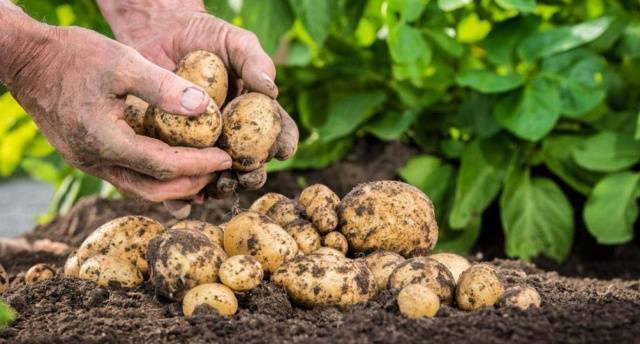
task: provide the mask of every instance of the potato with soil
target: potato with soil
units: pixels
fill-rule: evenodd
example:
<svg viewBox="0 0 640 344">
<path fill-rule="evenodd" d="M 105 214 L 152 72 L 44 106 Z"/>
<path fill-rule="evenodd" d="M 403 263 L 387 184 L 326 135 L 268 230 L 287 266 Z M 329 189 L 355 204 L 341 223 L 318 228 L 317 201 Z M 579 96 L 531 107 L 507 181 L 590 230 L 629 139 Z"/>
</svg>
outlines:
<svg viewBox="0 0 640 344">
<path fill-rule="evenodd" d="M 224 250 L 200 232 L 185 230 L 170 230 L 156 237 L 149 242 L 148 255 L 150 270 L 150 279 L 158 293 L 173 300 L 180 300 L 189 289 L 201 284 L 217 282 L 219 278 L 219 270 L 221 265 L 228 257 Z"/>
<path fill-rule="evenodd" d="M 403 288 L 398 295 L 397 301 L 400 312 L 408 318 L 413 319 L 419 319 L 425 317 L 431 317 L 435 316 L 440 308 L 440 298 L 429 288 L 420 284 L 412 284 Z"/>
<path fill-rule="evenodd" d="M 8 289 L 9 285 L 9 278 L 8 274 L 2 265 L 0 265 L 0 294 L 1 294 Z"/>
<path fill-rule="evenodd" d="M 363 259 L 375 277 L 378 288 L 380 290 L 386 289 L 388 285 L 389 277 L 398 265 L 405 261 L 404 257 L 396 253 L 385 251 L 376 251 L 363 258 Z"/>
<path fill-rule="evenodd" d="M 77 251 L 74 251 L 68 256 L 66 260 L 63 268 L 63 272 L 64 276 L 72 278 L 77 278 L 79 275 L 80 266 L 77 255 Z"/>
<path fill-rule="evenodd" d="M 267 210 L 266 215 L 268 217 L 274 222 L 282 227 L 285 227 L 290 224 L 298 220 L 302 219 L 302 214 L 303 210 L 295 201 L 288 199 L 284 199 L 279 201 L 274 204 Z"/>
<path fill-rule="evenodd" d="M 250 290 L 258 286 L 262 281 L 264 274 L 262 267 L 255 257 L 248 255 L 237 255 L 229 258 L 220 266 L 219 275 L 221 282 L 228 287 L 236 291 L 245 291 Z"/>
<path fill-rule="evenodd" d="M 376 294 L 376 283 L 373 275 L 364 263 L 339 256 L 328 254 L 312 254 L 304 256 L 299 256 L 286 263 L 273 273 L 271 280 L 276 284 L 283 287 L 294 302 L 304 306 L 335 306 L 344 307 L 367 301 Z"/>
<path fill-rule="evenodd" d="M 447 267 L 453 276 L 456 283 L 457 283 L 462 272 L 466 270 L 470 265 L 469 261 L 465 258 L 459 255 L 451 253 L 438 253 L 427 256 L 430 258 L 438 261 Z"/>
<path fill-rule="evenodd" d="M 189 290 L 185 295 L 182 301 L 182 306 L 183 314 L 188 318 L 192 316 L 196 309 L 200 309 L 203 307 L 212 309 L 222 316 L 230 316 L 236 313 L 238 308 L 238 302 L 232 290 L 226 286 L 218 283 L 209 283 L 199 285 Z"/>
<path fill-rule="evenodd" d="M 27 284 L 31 284 L 44 281 L 54 277 L 56 273 L 54 268 L 46 264 L 41 263 L 35 265 L 28 269 L 24 277 L 25 283 Z"/>
<path fill-rule="evenodd" d="M 333 248 L 339 251 L 344 255 L 348 253 L 349 246 L 348 242 L 345 236 L 339 232 L 335 231 L 326 235 L 323 239 L 323 246 Z"/>
<path fill-rule="evenodd" d="M 294 239 L 281 227 L 273 222 L 267 217 L 258 213 L 249 211 L 239 214 L 233 218 L 226 224 L 224 232 L 224 248 L 227 253 L 231 255 L 250 255 L 255 257 L 260 263 L 266 272 L 273 272 L 286 261 L 294 257 L 298 254 L 298 247 Z"/>
<path fill-rule="evenodd" d="M 316 229 L 311 223 L 305 220 L 300 219 L 291 223 L 284 228 L 287 232 L 296 242 L 300 251 L 304 254 L 308 254 L 320 248 L 321 246 L 321 238 Z"/>
<path fill-rule="evenodd" d="M 246 172 L 255 170 L 260 167 L 274 154 L 273 150 L 276 146 L 276 141 L 282 129 L 282 124 L 279 107 L 276 101 L 261 93 L 247 93 L 234 99 L 225 106 L 223 113 L 223 126 L 218 145 L 232 157 L 233 163 L 232 167 L 236 170 Z"/>
<path fill-rule="evenodd" d="M 333 248 L 327 247 L 320 247 L 320 248 L 312 252 L 311 253 L 311 254 L 320 255 L 331 255 L 342 258 L 345 258 L 345 255 L 341 252 Z"/>
<path fill-rule="evenodd" d="M 143 100 L 139 98 L 132 95 L 128 95 L 125 101 L 125 109 L 124 113 L 123 118 L 128 125 L 133 129 L 136 134 L 141 135 L 146 135 L 146 131 L 144 123 L 146 111 L 148 110 L 149 105 Z"/>
<path fill-rule="evenodd" d="M 80 266 L 89 258 L 99 254 L 114 256 L 127 260 L 133 264 L 145 275 L 148 273 L 147 250 L 149 242 L 151 239 L 165 231 L 164 226 L 158 222 L 150 218 L 142 216 L 124 216 L 105 223 L 88 236 L 78 249 L 77 254 L 78 262 Z"/>
<path fill-rule="evenodd" d="M 132 264 L 127 260 L 115 256 L 101 255 L 96 255 L 85 261 L 80 268 L 78 275 L 80 279 L 92 281 L 99 285 L 104 287 L 113 286 L 128 288 L 133 288 L 143 283 L 143 277 L 141 272 Z"/>
<path fill-rule="evenodd" d="M 213 242 L 222 248 L 223 246 L 223 231 L 221 227 L 212 224 L 207 222 L 196 220 L 182 220 L 171 226 L 170 230 L 193 230 L 199 232 L 203 234 Z"/>
<path fill-rule="evenodd" d="M 320 233 L 325 234 L 335 230 L 338 224 L 338 219 L 336 211 L 341 199 L 331 190 L 327 186 L 320 184 L 316 184 L 305 188 L 301 193 L 298 202 L 304 209 L 305 213 L 312 221 L 312 222 Z"/>
<path fill-rule="evenodd" d="M 197 85 L 203 88 L 214 101 L 218 108 L 222 107 L 227 96 L 229 80 L 227 70 L 222 60 L 216 54 L 202 50 L 198 50 L 188 54 L 181 60 L 176 69 L 176 74 L 181 77 L 192 82 Z"/>
<path fill-rule="evenodd" d="M 436 243 L 438 235 L 438 229 L 431 200 L 418 189 L 405 183 L 394 181 L 377 181 L 358 185 L 345 196 L 338 207 L 338 213 L 340 224 L 340 229 L 347 239 L 351 250 L 358 252 L 367 252 L 381 249 L 398 253 L 406 257 L 423 254 L 431 250 Z"/>
<path fill-rule="evenodd" d="M 531 287 L 525 286 L 512 286 L 505 290 L 499 303 L 500 307 L 516 307 L 522 310 L 526 310 L 530 308 L 530 307 L 539 308 L 541 304 L 541 299 L 540 295 L 537 290 Z"/>
<path fill-rule="evenodd" d="M 456 293 L 456 300 L 459 308 L 467 311 L 476 310 L 487 307 L 492 307 L 499 301 L 503 294 L 504 288 L 502 283 L 494 268 L 486 264 L 474 264 L 462 273 L 458 282 Z"/>
<path fill-rule="evenodd" d="M 266 215 L 268 210 L 275 204 L 280 201 L 289 199 L 285 196 L 277 193 L 270 192 L 265 194 L 257 199 L 253 202 L 249 209 L 251 211 L 257 212 L 261 214 Z"/>
<path fill-rule="evenodd" d="M 417 257 L 406 260 L 399 264 L 389 277 L 388 288 L 401 289 L 406 286 L 412 284 L 420 284 L 429 288 L 438 295 L 442 304 L 450 304 L 454 296 L 455 288 L 455 282 L 453 277 L 449 270 L 442 264 L 435 260 L 425 257 Z"/>
</svg>

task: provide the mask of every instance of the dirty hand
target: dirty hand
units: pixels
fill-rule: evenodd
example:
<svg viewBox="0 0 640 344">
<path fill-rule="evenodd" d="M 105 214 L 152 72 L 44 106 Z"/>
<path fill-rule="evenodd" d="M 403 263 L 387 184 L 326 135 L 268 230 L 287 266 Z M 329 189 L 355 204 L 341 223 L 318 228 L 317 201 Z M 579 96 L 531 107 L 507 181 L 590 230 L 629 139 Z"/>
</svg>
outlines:
<svg viewBox="0 0 640 344">
<path fill-rule="evenodd" d="M 214 172 L 227 169 L 231 166 L 230 156 L 218 148 L 197 149 L 193 148 L 171 147 L 161 141 L 135 134 L 123 119 L 124 97 L 128 94 L 133 94 L 169 112 L 184 115 L 196 115 L 203 112 L 209 101 L 202 89 L 147 60 L 133 49 L 88 30 L 77 28 L 56 28 L 36 22 L 20 11 L 4 11 L 0 5 L 3 19 L 0 25 L 0 79 L 35 121 L 43 133 L 69 164 L 108 181 L 124 192 L 152 201 L 191 198 L 212 181 Z"/>
</svg>

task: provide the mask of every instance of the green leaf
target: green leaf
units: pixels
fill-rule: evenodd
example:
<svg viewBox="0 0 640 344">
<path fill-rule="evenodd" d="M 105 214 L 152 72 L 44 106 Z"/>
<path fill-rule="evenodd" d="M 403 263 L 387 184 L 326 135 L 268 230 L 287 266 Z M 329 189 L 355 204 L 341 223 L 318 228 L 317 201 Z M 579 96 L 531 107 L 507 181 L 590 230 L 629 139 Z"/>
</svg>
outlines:
<svg viewBox="0 0 640 344">
<path fill-rule="evenodd" d="M 323 141 L 318 139 L 316 134 L 300 144 L 297 152 L 291 159 L 284 161 L 273 160 L 267 164 L 267 170 L 271 172 L 289 169 L 318 169 L 326 167 L 342 158 L 349 150 L 353 143 L 353 137 L 347 137 L 328 142 Z"/>
<path fill-rule="evenodd" d="M 496 0 L 496 3 L 503 8 L 509 10 L 516 10 L 522 13 L 530 13 L 534 12 L 536 4 L 536 0 Z"/>
<path fill-rule="evenodd" d="M 389 10 L 394 11 L 399 13 L 402 19 L 407 22 L 412 22 L 416 20 L 420 17 L 426 6 L 429 0 L 390 0 L 388 3 Z"/>
<path fill-rule="evenodd" d="M 640 141 L 635 141 L 631 135 L 623 133 L 607 131 L 599 133 L 587 139 L 578 147 L 573 151 L 573 156 L 578 165 L 593 171 L 606 172 L 615 172 L 632 166 L 640 161 Z"/>
<path fill-rule="evenodd" d="M 33 178 L 43 182 L 48 183 L 54 184 L 58 182 L 60 177 L 58 170 L 58 167 L 51 163 L 42 159 L 28 158 L 21 161 L 21 167 Z"/>
<path fill-rule="evenodd" d="M 292 11 L 287 0 L 244 0 L 241 11 L 242 20 L 243 26 L 257 35 L 263 47 L 267 53 L 272 54 L 276 51 L 279 45 L 280 38 L 291 28 L 294 18 Z"/>
<path fill-rule="evenodd" d="M 318 45 L 322 45 L 328 36 L 331 19 L 331 10 L 329 1 L 303 0 L 289 0 L 292 8 L 299 19 L 300 19 L 306 30 L 313 39 Z"/>
<path fill-rule="evenodd" d="M 585 170 L 575 163 L 573 156 L 573 151 L 585 140 L 584 136 L 568 135 L 553 135 L 545 138 L 542 147 L 542 153 L 545 165 L 573 189 L 585 195 L 589 194 L 593 186 L 602 176 L 601 174 Z"/>
<path fill-rule="evenodd" d="M 636 140 L 640 140 L 640 111 L 637 116 L 637 120 L 635 133 L 634 137 Z"/>
<path fill-rule="evenodd" d="M 484 139 L 488 138 L 499 132 L 501 129 L 500 125 L 495 119 L 492 114 L 493 107 L 495 103 L 494 96 L 482 94 L 477 92 L 472 92 L 467 95 L 459 109 L 460 116 L 479 138 Z"/>
<path fill-rule="evenodd" d="M 401 113 L 390 111 L 374 118 L 364 127 L 365 130 L 371 133 L 380 139 L 387 141 L 399 139 L 409 128 L 414 122 L 417 116 L 417 112 L 408 109 Z"/>
<path fill-rule="evenodd" d="M 497 65 L 511 65 L 513 62 L 514 52 L 519 43 L 537 29 L 541 21 L 539 17 L 535 16 L 527 16 L 525 17 L 519 16 L 499 23 L 496 23 L 486 39 L 480 43 L 486 52 L 488 60 Z"/>
<path fill-rule="evenodd" d="M 19 165 L 25 149 L 38 132 L 36 126 L 32 121 L 28 121 L 10 132 L 4 137 L 0 143 L 0 175 L 5 176 L 5 177 L 11 175 Z"/>
<path fill-rule="evenodd" d="M 397 172 L 402 179 L 418 188 L 426 194 L 432 201 L 438 214 L 445 206 L 445 198 L 450 185 L 453 180 L 454 175 L 454 171 L 453 167 L 436 157 L 428 155 L 420 155 L 412 158 Z"/>
<path fill-rule="evenodd" d="M 434 248 L 434 252 L 451 252 L 461 254 L 468 254 L 478 240 L 480 234 L 482 219 L 479 217 L 473 220 L 467 227 L 462 230 L 453 230 L 444 225 L 439 228 L 439 235 L 437 244 Z"/>
<path fill-rule="evenodd" d="M 302 43 L 298 41 L 292 41 L 289 46 L 289 53 L 287 61 L 287 66 L 307 66 L 311 62 L 312 58 L 312 51 L 307 45 Z"/>
<path fill-rule="evenodd" d="M 552 130 L 560 116 L 561 104 L 562 104 L 557 86 L 549 80 L 542 78 L 538 78 L 527 84 L 523 90 L 517 93 L 512 94 L 502 99 L 496 106 L 494 110 L 494 116 L 499 123 L 519 137 L 531 141 L 536 141 L 541 139 Z"/>
<path fill-rule="evenodd" d="M 640 57 L 640 20 L 636 20 L 629 25 L 628 25 L 624 31 L 622 39 L 620 45 L 618 49 L 618 53 L 623 56 L 630 57 Z"/>
<path fill-rule="evenodd" d="M 328 118 L 325 124 L 320 128 L 319 133 L 322 140 L 326 142 L 351 134 L 358 126 L 366 121 L 386 100 L 386 94 L 381 91 L 365 91 L 351 94 L 346 94 L 332 95 L 331 103 Z"/>
<path fill-rule="evenodd" d="M 219 18 L 221 18 L 227 21 L 232 21 L 237 14 L 233 7 L 231 7 L 228 0 L 205 0 L 204 3 L 206 8 L 208 12 L 214 15 Z"/>
<path fill-rule="evenodd" d="M 431 50 L 421 32 L 413 27 L 405 24 L 400 24 L 390 30 L 388 42 L 391 55 L 394 61 L 407 64 L 416 62 L 420 58 L 425 59 L 425 55 L 430 57 L 426 60 L 430 60 Z"/>
<path fill-rule="evenodd" d="M 464 51 L 464 47 L 452 37 L 451 37 L 441 30 L 426 28 L 424 32 L 425 32 L 432 41 L 444 52 L 449 55 L 453 57 L 459 58 L 463 55 Z"/>
<path fill-rule="evenodd" d="M 472 2 L 472 0 L 438 0 L 438 5 L 441 10 L 446 12 L 455 10 L 459 8 L 463 7 Z"/>
<path fill-rule="evenodd" d="M 477 42 L 483 40 L 487 36 L 490 31 L 492 26 L 489 21 L 480 19 L 478 15 L 474 12 L 466 16 L 459 21 L 456 29 L 457 35 L 456 37 L 459 42 L 464 43 L 472 43 Z"/>
<path fill-rule="evenodd" d="M 506 180 L 505 187 L 500 199 L 501 219 L 505 234 L 505 240 L 506 252 L 509 257 L 516 257 L 528 260 L 542 253 L 547 256 L 559 262 L 565 259 L 570 251 L 573 240 L 574 229 L 573 218 L 573 210 L 568 200 L 562 191 L 552 180 L 545 178 L 531 178 L 529 170 L 512 172 Z"/>
<path fill-rule="evenodd" d="M 495 138 L 481 141 L 477 140 L 470 143 L 465 148 L 461 160 L 460 170 L 457 177 L 454 203 L 449 218 L 449 223 L 452 228 L 457 229 L 466 227 L 475 218 L 479 217 L 487 206 L 489 205 L 499 192 L 504 174 L 510 163 L 512 155 L 508 142 Z"/>
<path fill-rule="evenodd" d="M 598 243 L 607 245 L 622 244 L 632 240 L 634 236 L 634 224 L 638 217 L 638 206 L 637 202 L 638 194 L 638 183 L 640 179 L 640 174 L 631 172 L 623 172 L 609 175 L 601 180 L 594 188 L 584 208 L 584 219 L 590 233 L 597 239 Z"/>
<path fill-rule="evenodd" d="M 6 303 L 2 300 L 0 300 L 0 329 L 10 325 L 15 319 L 16 317 L 16 312 Z"/>
<path fill-rule="evenodd" d="M 522 75 L 517 74 L 499 75 L 488 70 L 475 69 L 473 70 L 467 70 L 460 73 L 456 76 L 456 82 L 459 86 L 466 87 L 470 87 L 484 93 L 497 93 L 504 92 L 515 89 L 524 83 L 525 79 Z"/>
<path fill-rule="evenodd" d="M 324 89 L 312 89 L 308 90 L 304 90 L 298 95 L 297 104 L 300 122 L 304 128 L 311 130 L 315 130 L 321 127 L 326 121 L 329 111 L 330 104 L 328 92 Z"/>
<path fill-rule="evenodd" d="M 565 26 L 537 33 L 530 36 L 522 42 L 518 48 L 518 54 L 523 60 L 530 61 L 550 56 L 559 53 L 564 52 L 592 41 L 599 37 L 607 29 L 611 22 L 611 17 L 603 17 L 571 26 Z"/>
<path fill-rule="evenodd" d="M 0 115 L 0 141 L 5 133 L 13 127 L 17 123 L 23 119 L 27 118 L 27 114 L 12 96 L 10 93 L 6 92 L 0 96 L 0 109 L 2 109 L 2 115 Z"/>
</svg>

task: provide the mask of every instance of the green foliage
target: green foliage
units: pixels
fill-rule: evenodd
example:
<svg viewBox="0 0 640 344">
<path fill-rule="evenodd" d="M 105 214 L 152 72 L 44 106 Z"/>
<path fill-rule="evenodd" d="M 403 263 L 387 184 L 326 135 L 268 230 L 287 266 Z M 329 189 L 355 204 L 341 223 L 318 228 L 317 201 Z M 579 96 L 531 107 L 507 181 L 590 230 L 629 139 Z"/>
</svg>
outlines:
<svg viewBox="0 0 640 344">
<path fill-rule="evenodd" d="M 4 300 L 0 299 L 0 330 L 5 327 L 9 325 L 15 320 L 16 314 L 14 310 L 7 304 L 6 304 Z"/>
</svg>

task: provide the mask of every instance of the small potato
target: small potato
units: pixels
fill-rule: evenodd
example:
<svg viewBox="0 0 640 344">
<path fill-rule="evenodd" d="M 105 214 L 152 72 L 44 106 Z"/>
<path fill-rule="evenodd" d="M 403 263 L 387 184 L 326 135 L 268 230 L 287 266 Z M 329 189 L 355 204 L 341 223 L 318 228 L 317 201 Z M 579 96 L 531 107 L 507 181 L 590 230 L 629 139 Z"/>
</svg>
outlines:
<svg viewBox="0 0 640 344">
<path fill-rule="evenodd" d="M 312 252 L 311 254 L 320 255 L 332 255 L 338 257 L 345 258 L 345 255 L 341 252 L 333 248 L 327 247 L 320 247 L 320 248 Z"/>
<path fill-rule="evenodd" d="M 190 230 L 170 230 L 156 237 L 149 242 L 148 256 L 150 268 L 150 279 L 157 291 L 162 295 L 173 300 L 180 300 L 188 290 L 200 284 L 217 282 L 219 278 L 218 274 L 221 264 L 227 259 L 227 255 L 222 248 L 215 244 L 202 233 Z"/>
<path fill-rule="evenodd" d="M 272 147 L 276 142 L 282 128 L 279 106 L 276 101 L 265 95 L 258 93 L 247 93 L 232 100 L 225 107 L 223 113 L 223 128 L 217 145 L 224 150 L 232 157 L 233 163 L 232 167 L 237 170 L 246 172 L 255 170 L 263 165 L 268 160 Z"/>
<path fill-rule="evenodd" d="M 282 227 L 285 227 L 291 223 L 298 220 L 302 219 L 302 210 L 296 202 L 292 200 L 288 199 L 284 199 L 277 202 L 273 205 L 267 210 L 266 215 L 274 222 Z"/>
<path fill-rule="evenodd" d="M 337 212 L 336 212 L 340 199 L 334 192 L 324 185 L 320 184 L 316 184 L 305 188 L 301 193 L 298 202 L 305 210 L 306 215 L 310 218 L 320 233 L 325 234 L 330 232 L 336 229 L 338 222 Z"/>
<path fill-rule="evenodd" d="M 397 300 L 400 312 L 408 318 L 413 319 L 417 319 L 425 317 L 434 317 L 440 308 L 440 298 L 429 288 L 420 284 L 412 284 L 403 288 L 398 295 Z"/>
<path fill-rule="evenodd" d="M 437 253 L 427 256 L 430 258 L 438 261 L 447 267 L 453 276 L 456 283 L 457 284 L 460 276 L 470 265 L 469 261 L 465 258 L 459 255 L 451 253 Z"/>
<path fill-rule="evenodd" d="M 207 237 L 214 243 L 222 248 L 224 244 L 223 243 L 223 231 L 220 227 L 207 222 L 196 220 L 183 220 L 173 225 L 170 229 L 173 230 L 194 230 L 203 234 Z"/>
<path fill-rule="evenodd" d="M 0 294 L 4 293 L 8 288 L 9 286 L 9 278 L 8 274 L 2 265 L 0 265 Z"/>
<path fill-rule="evenodd" d="M 54 268 L 46 264 L 37 264 L 31 267 L 25 274 L 24 279 L 26 284 L 32 284 L 38 282 L 44 281 L 51 278 L 55 276 L 56 272 Z"/>
<path fill-rule="evenodd" d="M 78 259 L 76 250 L 70 254 L 65 262 L 63 269 L 63 272 L 64 276 L 72 278 L 78 278 L 79 276 L 80 265 Z"/>
<path fill-rule="evenodd" d="M 316 229 L 311 223 L 305 220 L 300 219 L 291 223 L 284 228 L 287 232 L 296 242 L 300 251 L 304 254 L 308 254 L 320 248 L 321 246 L 321 238 Z"/>
<path fill-rule="evenodd" d="M 244 291 L 252 289 L 258 286 L 262 281 L 264 274 L 262 267 L 255 257 L 248 255 L 239 255 L 231 257 L 221 264 L 219 273 L 220 279 L 223 284 L 236 291 Z"/>
<path fill-rule="evenodd" d="M 181 60 L 176 69 L 176 74 L 181 77 L 192 82 L 197 85 L 203 88 L 207 93 L 215 102 L 218 107 L 223 107 L 228 91 L 228 84 L 229 80 L 227 70 L 222 60 L 214 53 L 202 50 L 198 50 L 188 54 Z"/>
<path fill-rule="evenodd" d="M 389 277 L 395 268 L 405 260 L 400 254 L 387 251 L 377 251 L 363 258 L 365 262 L 374 275 L 379 290 L 383 290 L 387 288 L 389 279 Z"/>
<path fill-rule="evenodd" d="M 262 196 L 253 202 L 249 209 L 251 211 L 257 212 L 261 214 L 266 215 L 268 210 L 276 203 L 282 200 L 289 199 L 285 196 L 277 193 L 267 193 Z"/>
<path fill-rule="evenodd" d="M 499 303 L 500 307 L 506 307 L 510 306 L 519 308 L 525 310 L 531 307 L 539 308 L 541 304 L 541 299 L 540 295 L 537 290 L 531 287 L 525 286 L 514 286 L 506 289 Z"/>
<path fill-rule="evenodd" d="M 148 273 L 147 250 L 149 242 L 152 238 L 165 231 L 164 226 L 158 222 L 150 218 L 142 216 L 127 216 L 114 219 L 104 224 L 97 229 L 86 238 L 77 251 L 77 256 L 80 266 L 90 257 L 100 254 L 119 257 L 129 261 L 133 264 L 145 275 Z"/>
<path fill-rule="evenodd" d="M 222 117 L 220 112 L 214 101 L 211 101 L 206 109 L 206 112 L 196 117 L 191 117 L 167 113 L 158 108 L 150 107 L 145 116 L 145 129 L 147 134 L 172 146 L 180 146 L 200 148 L 212 147 L 217 141 L 222 129 Z"/>
<path fill-rule="evenodd" d="M 298 247 L 294 239 L 281 227 L 274 223 L 267 217 L 258 213 L 249 211 L 241 213 L 230 220 L 227 224 L 224 231 L 224 248 L 227 253 L 231 255 L 252 255 L 258 260 L 266 272 L 273 272 L 286 261 L 294 257 L 298 254 Z"/>
<path fill-rule="evenodd" d="M 431 250 L 436 243 L 438 236 L 438 229 L 432 202 L 426 195 L 416 188 L 408 184 L 396 181 L 377 181 L 358 185 L 345 196 L 338 207 L 338 215 L 340 223 L 340 229 L 349 242 L 350 249 L 356 252 L 366 252 L 381 249 L 398 253 L 406 257 L 423 254 Z"/>
<path fill-rule="evenodd" d="M 471 311 L 493 306 L 499 301 L 503 294 L 504 288 L 495 270 L 492 266 L 485 264 L 474 264 L 461 274 L 456 292 L 456 298 L 458 306 L 461 310 Z"/>
<path fill-rule="evenodd" d="M 100 255 L 96 255 L 85 261 L 80 268 L 78 275 L 80 279 L 89 280 L 94 282 L 103 287 L 112 286 L 128 288 L 133 288 L 143 283 L 143 277 L 140 271 L 132 264 L 128 261 L 114 256 Z"/>
<path fill-rule="evenodd" d="M 356 261 L 340 256 L 328 254 L 312 254 L 296 257 L 286 263 L 273 273 L 272 280 L 275 284 L 284 287 L 291 299 L 295 302 L 305 306 L 337 306 L 344 307 L 369 300 L 377 292 L 375 280 L 373 275 L 363 262 Z"/>
<path fill-rule="evenodd" d="M 455 282 L 449 270 L 442 264 L 435 260 L 425 257 L 417 257 L 406 260 L 399 264 L 389 277 L 388 288 L 400 289 L 411 284 L 420 284 L 429 288 L 438 295 L 442 304 L 450 304 L 454 295 L 455 287 Z"/>
<path fill-rule="evenodd" d="M 146 135 L 145 125 L 144 127 L 145 114 L 149 106 L 145 101 L 137 97 L 129 94 L 126 98 L 125 103 L 124 119 L 127 124 L 133 129 L 136 134 L 141 135 Z"/>
<path fill-rule="evenodd" d="M 218 283 L 208 283 L 199 285 L 189 290 L 185 295 L 182 301 L 182 305 L 183 313 L 187 318 L 191 317 L 196 309 L 203 306 L 212 308 L 214 310 L 219 314 L 223 316 L 231 316 L 237 312 L 238 304 L 236 297 L 232 290 L 226 286 Z"/>
<path fill-rule="evenodd" d="M 345 236 L 339 232 L 335 231 L 329 233 L 324 237 L 323 242 L 324 247 L 330 247 L 335 249 L 339 251 L 344 255 L 348 252 L 349 246 L 348 242 Z"/>
</svg>

